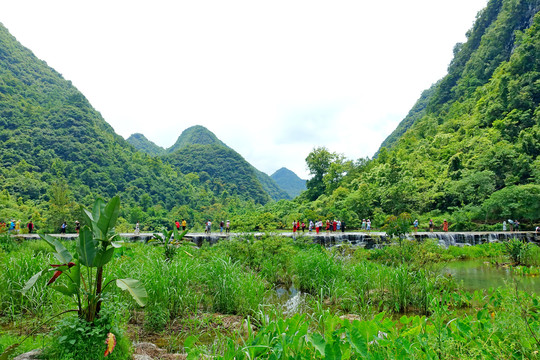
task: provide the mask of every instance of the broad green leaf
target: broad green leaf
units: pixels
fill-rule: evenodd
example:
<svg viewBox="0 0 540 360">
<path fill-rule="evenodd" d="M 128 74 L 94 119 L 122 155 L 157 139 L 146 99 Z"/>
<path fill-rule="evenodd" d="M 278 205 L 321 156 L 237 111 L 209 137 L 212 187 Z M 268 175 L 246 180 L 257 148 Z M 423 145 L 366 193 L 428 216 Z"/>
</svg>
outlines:
<svg viewBox="0 0 540 360">
<path fill-rule="evenodd" d="M 124 242 L 125 241 L 122 240 L 118 241 L 111 241 L 111 246 L 113 246 L 115 248 L 121 248 Z"/>
<path fill-rule="evenodd" d="M 97 253 L 94 260 L 94 267 L 102 267 L 105 265 L 109 262 L 110 262 L 113 256 L 115 248 L 111 247 L 104 251 L 103 248 L 100 248 Z"/>
<path fill-rule="evenodd" d="M 25 294 L 37 281 L 41 276 L 45 270 L 41 270 L 30 278 L 26 283 L 22 290 L 22 293 Z"/>
<path fill-rule="evenodd" d="M 308 341 L 316 348 L 323 357 L 325 356 L 325 352 L 326 342 L 323 336 L 317 333 L 312 333 L 314 334 L 309 334 L 306 336 Z"/>
<path fill-rule="evenodd" d="M 342 356 L 339 340 L 335 339 L 338 340 L 331 344 L 327 343 L 325 347 L 325 360 L 341 360 Z"/>
<path fill-rule="evenodd" d="M 65 295 L 70 296 L 74 295 L 76 294 L 76 290 L 75 292 L 72 287 L 71 290 L 68 286 L 62 285 L 54 285 L 56 286 L 51 286 L 51 288 Z"/>
<path fill-rule="evenodd" d="M 103 210 L 100 214 L 99 218 L 97 221 L 97 225 L 103 235 L 107 235 L 109 231 L 113 228 L 116 222 L 120 212 L 120 200 L 118 196 L 115 196 L 109 201 Z"/>
<path fill-rule="evenodd" d="M 53 253 L 60 263 L 66 264 L 72 261 L 73 257 L 69 251 L 67 250 L 59 240 L 47 234 L 40 234 L 38 235 L 52 247 L 57 251 Z"/>
<path fill-rule="evenodd" d="M 79 291 L 80 287 L 80 268 L 79 263 L 75 261 L 76 265 L 72 267 L 67 271 L 66 270 L 65 275 L 69 277 L 71 281 L 68 285 L 68 288 L 75 293 Z"/>
<path fill-rule="evenodd" d="M 92 213 L 88 210 L 81 206 L 81 212 L 86 221 L 87 225 L 92 226 L 92 225 L 94 222 L 94 218 Z"/>
<path fill-rule="evenodd" d="M 139 280 L 127 278 L 128 279 L 116 279 L 116 283 L 119 288 L 123 290 L 127 290 L 138 304 L 141 306 L 145 306 L 146 301 L 148 296 L 143 284 Z"/>
<path fill-rule="evenodd" d="M 348 334 L 349 341 L 356 351 L 364 357 L 367 357 L 368 353 L 367 343 L 366 339 L 361 333 L 358 328 L 358 327 L 354 327 Z M 359 327 L 364 326 L 365 326 L 365 323 L 361 323 Z"/>
<path fill-rule="evenodd" d="M 94 261 L 98 251 L 98 244 L 93 238 L 93 234 L 89 227 L 85 225 L 81 228 L 77 245 L 77 251 L 79 258 L 81 264 L 89 267 L 93 267 Z"/>
</svg>

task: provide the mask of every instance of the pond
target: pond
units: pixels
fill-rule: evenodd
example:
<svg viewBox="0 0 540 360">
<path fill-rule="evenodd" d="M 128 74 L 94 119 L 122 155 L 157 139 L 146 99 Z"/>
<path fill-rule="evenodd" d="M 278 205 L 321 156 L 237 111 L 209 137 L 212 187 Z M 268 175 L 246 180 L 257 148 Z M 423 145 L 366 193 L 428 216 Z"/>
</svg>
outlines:
<svg viewBox="0 0 540 360">
<path fill-rule="evenodd" d="M 510 268 L 502 267 L 497 267 L 487 262 L 479 260 L 473 261 L 462 261 L 452 262 L 446 265 L 442 270 L 443 274 L 451 274 L 458 282 L 462 282 L 464 290 L 470 291 L 486 289 L 493 287 L 500 287 L 509 284 L 513 286 L 514 282 L 517 281 L 518 289 L 540 294 L 540 276 L 530 276 L 514 275 Z"/>
</svg>

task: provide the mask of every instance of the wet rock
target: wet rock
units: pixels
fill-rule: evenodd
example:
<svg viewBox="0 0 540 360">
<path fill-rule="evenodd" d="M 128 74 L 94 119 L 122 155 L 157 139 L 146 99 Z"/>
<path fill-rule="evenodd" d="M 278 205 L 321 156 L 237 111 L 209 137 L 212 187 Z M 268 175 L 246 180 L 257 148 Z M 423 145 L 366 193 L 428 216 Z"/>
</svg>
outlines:
<svg viewBox="0 0 540 360">
<path fill-rule="evenodd" d="M 41 359 L 41 355 L 42 351 L 41 349 L 36 349 L 31 351 L 20 355 L 14 358 L 14 360 L 37 360 Z"/>
</svg>

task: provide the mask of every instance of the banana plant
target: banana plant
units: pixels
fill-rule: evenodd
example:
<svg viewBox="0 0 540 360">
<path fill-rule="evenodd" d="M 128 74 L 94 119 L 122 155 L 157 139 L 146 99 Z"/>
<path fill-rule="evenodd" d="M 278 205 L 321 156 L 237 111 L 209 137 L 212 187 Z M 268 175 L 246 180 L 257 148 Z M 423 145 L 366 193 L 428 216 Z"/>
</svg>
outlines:
<svg viewBox="0 0 540 360">
<path fill-rule="evenodd" d="M 112 260 L 115 249 L 122 246 L 119 235 L 114 232 L 114 226 L 118 217 L 120 208 L 120 202 L 118 197 L 114 197 L 106 204 L 101 198 L 95 201 L 92 211 L 81 207 L 82 215 L 86 224 L 80 229 L 79 236 L 76 241 L 76 254 L 71 254 L 58 239 L 46 234 L 40 234 L 41 238 L 49 244 L 53 250 L 53 254 L 58 261 L 58 264 L 51 264 L 36 274 L 28 281 L 23 289 L 23 293 L 29 290 L 41 277 L 50 272 L 55 272 L 46 285 L 65 295 L 74 298 L 78 305 L 77 311 L 79 317 L 93 323 L 99 316 L 104 292 L 113 281 L 119 288 L 128 292 L 140 306 L 144 306 L 147 298 L 146 290 L 141 282 L 132 278 L 120 279 L 104 278 L 104 267 Z M 59 285 L 55 283 L 63 273 L 67 281 Z"/>
<path fill-rule="evenodd" d="M 146 242 L 149 243 L 156 243 L 164 246 L 164 252 L 166 260 L 171 261 L 176 254 L 177 247 L 186 243 L 182 241 L 184 236 L 188 233 L 188 230 L 184 230 L 183 232 L 179 232 L 176 227 L 169 231 L 164 227 L 162 227 L 161 233 L 153 233 L 154 237 Z M 196 245 L 191 242 L 188 243 L 191 245 Z M 184 250 L 187 254 L 191 256 L 192 255 Z"/>
</svg>

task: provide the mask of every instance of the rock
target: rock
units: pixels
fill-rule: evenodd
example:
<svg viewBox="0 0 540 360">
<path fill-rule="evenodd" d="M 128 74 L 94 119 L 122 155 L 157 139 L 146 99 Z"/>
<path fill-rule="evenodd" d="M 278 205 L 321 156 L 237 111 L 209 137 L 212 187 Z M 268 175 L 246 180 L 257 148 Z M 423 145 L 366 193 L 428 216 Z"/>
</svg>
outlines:
<svg viewBox="0 0 540 360">
<path fill-rule="evenodd" d="M 354 320 L 358 320 L 361 321 L 362 319 L 359 315 L 353 314 L 348 314 L 340 316 L 340 319 L 345 320 L 345 319 L 352 323 Z"/>
<path fill-rule="evenodd" d="M 41 359 L 40 356 L 42 352 L 42 350 L 40 349 L 36 349 L 31 351 L 20 355 L 14 358 L 13 360 L 37 360 Z"/>
<path fill-rule="evenodd" d="M 133 356 L 133 360 L 154 360 L 153 358 L 148 355 L 144 355 L 136 354 Z"/>
</svg>

